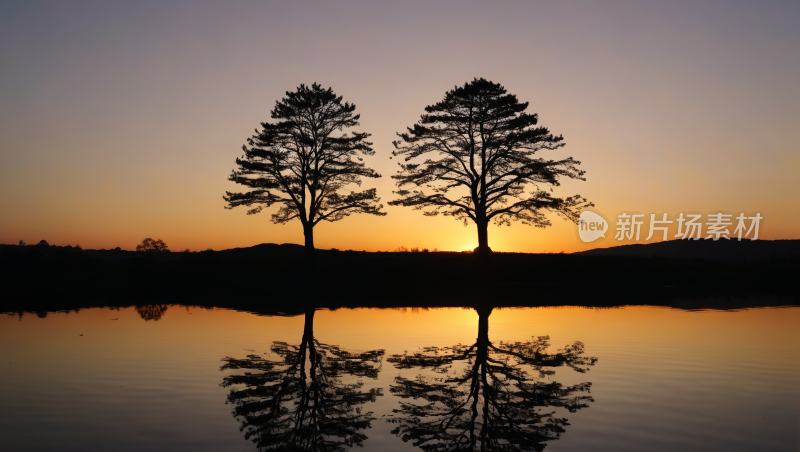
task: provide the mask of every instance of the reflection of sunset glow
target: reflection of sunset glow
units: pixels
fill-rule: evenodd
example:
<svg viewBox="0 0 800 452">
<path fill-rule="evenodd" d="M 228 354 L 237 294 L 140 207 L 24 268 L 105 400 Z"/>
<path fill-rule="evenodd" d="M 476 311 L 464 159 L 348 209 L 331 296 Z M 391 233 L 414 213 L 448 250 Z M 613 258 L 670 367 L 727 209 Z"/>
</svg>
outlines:
<svg viewBox="0 0 800 452">
<path fill-rule="evenodd" d="M 549 335 L 554 348 L 579 339 L 584 341 L 590 354 L 600 355 L 598 348 L 623 347 L 630 353 L 647 353 L 648 341 L 672 340 L 675 347 L 719 346 L 733 354 L 750 354 L 766 361 L 781 362 L 789 347 L 796 343 L 796 329 L 790 327 L 800 322 L 800 308 L 763 308 L 735 312 L 719 311 L 690 312 L 660 307 L 638 307 L 595 309 L 577 307 L 531 308 L 497 308 L 489 318 L 491 340 L 522 341 L 538 335 Z M 87 309 L 77 313 L 52 313 L 42 320 L 31 314 L 20 320 L 7 316 L 0 317 L 0 339 L 23 335 L 27 339 L 18 343 L 20 353 L 48 344 L 56 348 L 73 346 L 76 341 L 92 338 L 92 349 L 101 350 L 112 346 L 104 339 L 128 334 L 129 322 L 144 324 L 152 336 L 140 339 L 152 344 L 157 353 L 168 353 L 169 349 L 161 349 L 159 344 L 192 341 L 204 344 L 203 332 L 212 329 L 220 337 L 232 338 L 246 334 L 252 344 L 270 344 L 272 340 L 299 341 L 302 334 L 304 316 L 282 317 L 259 316 L 225 309 L 184 308 L 175 306 L 167 309 L 158 321 L 144 321 L 135 308 L 124 308 L 119 311 L 104 309 Z M 422 308 L 377 309 L 359 309 L 317 310 L 315 317 L 315 335 L 319 340 L 355 350 L 363 350 L 367 342 L 371 348 L 385 348 L 388 355 L 431 345 L 446 346 L 475 340 L 478 315 L 472 308 Z M 620 325 L 625 325 L 626 335 L 641 338 L 638 342 L 614 343 Z M 708 356 L 707 366 L 719 365 L 730 356 Z M 67 336 L 70 341 L 52 342 Z M 47 325 L 44 329 L 31 328 L 36 325 Z M 140 353 L 149 353 L 145 346 Z"/>
<path fill-rule="evenodd" d="M 226 402 L 231 392 L 219 384 L 230 373 L 219 371 L 225 357 L 241 359 L 255 355 L 269 361 L 280 360 L 282 347 L 274 348 L 275 340 L 293 347 L 303 341 L 304 317 L 261 316 L 224 309 L 185 308 L 173 305 L 152 317 L 153 308 L 87 309 L 78 312 L 0 317 L 0 355 L 5 370 L 0 373 L 0 418 L 23 428 L 4 429 L 4 446 L 9 450 L 32 450 L 28 444 L 43 444 L 35 449 L 79 449 L 89 443 L 99 450 L 111 450 L 121 439 L 140 441 L 138 449 L 185 449 L 197 444 L 244 446 L 227 448 L 248 451 Z M 797 384 L 800 307 L 692 312 L 660 307 L 637 306 L 614 309 L 558 308 L 494 309 L 488 319 L 488 339 L 494 344 L 522 343 L 547 335 L 551 354 L 579 340 L 585 345 L 585 356 L 600 358 L 588 373 L 577 373 L 561 366 L 540 381 L 572 385 L 591 382 L 595 406 L 569 418 L 573 444 L 567 450 L 619 449 L 618 444 L 630 444 L 629 450 L 645 450 L 666 431 L 698 450 L 715 450 L 725 440 L 724 450 L 766 450 L 771 445 L 796 443 Z M 314 314 L 314 339 L 352 354 L 386 350 L 376 377 L 344 380 L 364 386 L 363 390 L 382 389 L 384 394 L 365 407 L 379 419 L 391 416 L 402 402 L 390 389 L 400 377 L 435 376 L 427 371 L 397 368 L 387 357 L 435 348 L 473 345 L 481 334 L 475 309 L 409 309 L 323 309 Z M 384 441 L 393 426 L 375 421 L 364 450 L 388 450 Z"/>
</svg>

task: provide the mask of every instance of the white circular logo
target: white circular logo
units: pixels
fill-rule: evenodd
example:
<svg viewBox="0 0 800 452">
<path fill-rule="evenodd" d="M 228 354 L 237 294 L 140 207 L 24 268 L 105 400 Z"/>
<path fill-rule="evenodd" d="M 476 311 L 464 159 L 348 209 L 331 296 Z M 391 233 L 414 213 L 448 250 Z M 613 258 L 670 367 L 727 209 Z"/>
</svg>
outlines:
<svg viewBox="0 0 800 452">
<path fill-rule="evenodd" d="M 601 216 L 593 212 L 587 210 L 582 212 L 579 218 L 578 226 L 580 239 L 584 242 L 588 243 L 601 238 L 605 238 L 605 235 L 609 228 L 608 222 Z"/>
</svg>

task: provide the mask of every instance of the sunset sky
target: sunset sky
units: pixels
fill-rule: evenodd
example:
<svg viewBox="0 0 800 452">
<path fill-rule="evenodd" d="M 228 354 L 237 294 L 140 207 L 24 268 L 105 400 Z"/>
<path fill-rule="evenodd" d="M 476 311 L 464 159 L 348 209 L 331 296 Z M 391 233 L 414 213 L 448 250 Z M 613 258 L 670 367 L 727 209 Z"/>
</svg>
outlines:
<svg viewBox="0 0 800 452">
<path fill-rule="evenodd" d="M 588 181 L 567 181 L 554 192 L 562 197 L 579 193 L 595 203 L 597 211 L 613 222 L 619 213 L 668 213 L 671 220 L 681 212 L 762 214 L 761 239 L 799 239 L 800 147 L 800 3 L 795 1 L 577 2 L 215 2 L 7 1 L 0 3 L 0 243 L 47 241 L 57 245 L 132 249 L 145 237 L 162 238 L 172 250 L 241 247 L 264 243 L 303 243 L 301 224 L 274 225 L 270 220 L 271 210 L 249 217 L 244 209 L 224 210 L 223 193 L 242 189 L 227 180 L 244 143 L 285 92 L 317 81 L 356 105 L 362 123 L 356 130 L 370 133 L 376 155 L 365 160 L 384 177 L 366 181 L 361 188 L 377 187 L 388 216 L 353 216 L 314 229 L 317 248 L 393 251 L 397 246 L 463 250 L 477 246 L 476 230 L 448 217 L 429 218 L 412 209 L 385 206 L 392 199 L 397 161 L 389 159 L 395 134 L 417 121 L 425 106 L 441 100 L 446 91 L 480 76 L 502 84 L 539 115 L 540 124 L 563 136 L 567 146 L 544 157 L 579 159 Z M 579 240 L 575 225 L 551 214 L 552 228 L 539 229 L 517 223 L 509 227 L 489 227 L 489 245 L 497 251 L 568 252 L 620 244 L 612 236 L 586 245 Z"/>
</svg>

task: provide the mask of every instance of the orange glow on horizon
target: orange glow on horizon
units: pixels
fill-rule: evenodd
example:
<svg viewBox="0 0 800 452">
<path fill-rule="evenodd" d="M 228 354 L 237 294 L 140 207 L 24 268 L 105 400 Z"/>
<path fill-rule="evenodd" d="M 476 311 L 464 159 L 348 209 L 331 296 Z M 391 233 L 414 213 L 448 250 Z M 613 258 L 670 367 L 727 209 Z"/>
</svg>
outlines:
<svg viewBox="0 0 800 452">
<path fill-rule="evenodd" d="M 439 102 L 447 91 L 478 76 L 501 84 L 539 116 L 539 125 L 564 138 L 565 148 L 536 154 L 545 159 L 576 159 L 587 181 L 567 180 L 554 188 L 553 196 L 583 195 L 611 220 L 620 212 L 667 213 L 673 218 L 680 212 L 761 212 L 761 239 L 800 239 L 800 211 L 792 193 L 800 193 L 800 152 L 794 130 L 800 121 L 796 28 L 797 12 L 789 3 L 768 8 L 746 3 L 728 8 L 723 18 L 715 8 L 648 3 L 632 8 L 611 8 L 590 1 L 575 7 L 559 4 L 478 4 L 456 12 L 446 4 L 427 4 L 425 15 L 396 3 L 354 9 L 319 3 L 315 17 L 296 4 L 274 5 L 265 2 L 227 7 L 212 4 L 189 13 L 175 5 L 110 5 L 106 8 L 57 4 L 42 9 L 20 3 L 0 16 L 0 42 L 9 44 L 4 52 L 0 120 L 0 244 L 47 242 L 93 249 L 120 247 L 131 251 L 146 237 L 163 239 L 173 251 L 247 247 L 263 243 L 304 243 L 301 224 L 274 225 L 269 218 L 277 206 L 252 216 L 244 209 L 224 210 L 223 194 L 243 189 L 227 180 L 243 145 L 260 122 L 268 121 L 276 101 L 303 83 L 320 83 L 356 106 L 361 122 L 353 131 L 369 133 L 376 154 L 363 160 L 383 177 L 364 181 L 359 190 L 376 188 L 387 217 L 355 215 L 316 227 L 315 244 L 320 249 L 391 251 L 400 246 L 454 251 L 471 250 L 477 245 L 477 230 L 449 217 L 426 217 L 418 210 L 391 206 L 399 160 L 391 155 L 396 134 L 419 121 L 427 106 Z M 548 213 L 552 226 L 542 229 L 520 224 L 489 228 L 489 247 L 500 252 L 571 252 L 618 245 L 613 236 L 587 245 L 578 239 L 575 225 Z M 154 18 L 146 28 L 135 17 Z M 465 26 L 484 31 L 465 35 Z M 529 17 L 543 18 L 531 27 Z"/>
</svg>

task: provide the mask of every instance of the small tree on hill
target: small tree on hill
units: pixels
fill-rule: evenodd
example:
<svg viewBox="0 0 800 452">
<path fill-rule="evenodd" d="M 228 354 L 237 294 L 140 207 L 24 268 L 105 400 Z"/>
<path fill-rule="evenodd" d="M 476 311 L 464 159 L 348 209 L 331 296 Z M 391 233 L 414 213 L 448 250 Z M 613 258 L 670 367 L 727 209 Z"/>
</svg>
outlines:
<svg viewBox="0 0 800 452">
<path fill-rule="evenodd" d="M 168 246 L 160 239 L 154 240 L 151 238 L 146 238 L 136 247 L 136 251 L 142 253 L 158 253 L 169 252 Z"/>
<path fill-rule="evenodd" d="M 342 102 L 342 96 L 336 96 L 330 88 L 324 90 L 318 83 L 310 86 L 301 85 L 295 92 L 287 92 L 285 97 L 277 102 L 270 115 L 275 123 L 261 123 L 262 129 L 249 139 L 243 148 L 245 155 L 235 161 L 239 168 L 231 173 L 229 180 L 252 189 L 243 193 L 226 192 L 225 198 L 228 210 L 238 206 L 252 207 L 247 214 L 254 214 L 274 204 L 282 205 L 271 217 L 275 224 L 284 224 L 297 218 L 303 226 L 307 257 L 312 257 L 314 248 L 313 229 L 320 221 L 338 221 L 353 213 L 362 213 L 383 216 L 375 188 L 358 192 L 340 193 L 350 184 L 360 185 L 362 177 L 377 178 L 381 175 L 364 165 L 361 155 L 374 155 L 367 133 L 348 133 L 343 130 L 359 125 L 360 114 L 353 114 L 356 105 Z"/>
<path fill-rule="evenodd" d="M 538 126 L 538 115 L 525 113 L 529 103 L 521 103 L 502 86 L 481 78 L 447 92 L 443 100 L 427 107 L 419 122 L 398 135 L 401 139 L 394 142 L 394 156 L 404 156 L 407 163 L 400 163 L 402 170 L 392 177 L 397 180 L 399 198 L 388 204 L 425 209 L 424 215 L 434 216 L 440 213 L 462 220 L 466 226 L 471 221 L 478 227 L 478 252 L 490 252 L 488 241 L 488 223 L 509 224 L 516 219 L 539 228 L 551 225 L 543 213 L 550 210 L 575 223 L 582 209 L 594 205 L 578 195 L 565 198 L 555 198 L 543 188 L 560 185 L 561 177 L 584 180 L 584 172 L 576 167 L 581 163 L 570 157 L 562 160 L 548 160 L 534 157 L 538 151 L 559 149 L 564 146 L 562 137 L 551 134 L 547 128 Z M 424 156 L 427 160 L 415 164 L 409 161 Z"/>
</svg>

